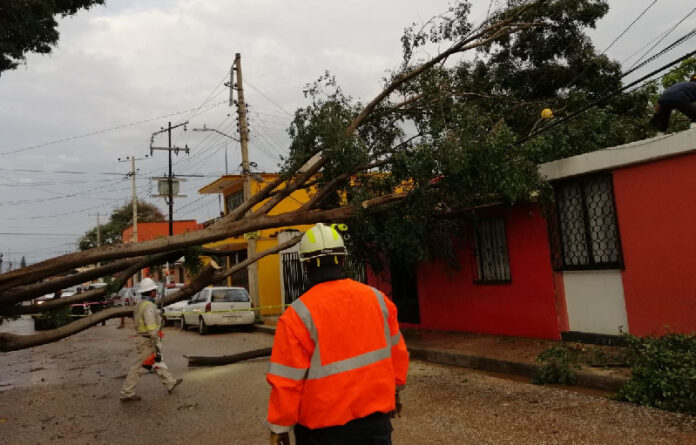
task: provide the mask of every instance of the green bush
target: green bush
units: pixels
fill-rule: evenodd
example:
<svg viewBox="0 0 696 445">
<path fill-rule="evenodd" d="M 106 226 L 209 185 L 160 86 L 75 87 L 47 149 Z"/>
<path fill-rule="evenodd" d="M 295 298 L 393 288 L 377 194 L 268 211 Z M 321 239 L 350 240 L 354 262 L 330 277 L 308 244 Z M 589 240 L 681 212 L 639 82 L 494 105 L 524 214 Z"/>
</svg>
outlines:
<svg viewBox="0 0 696 445">
<path fill-rule="evenodd" d="M 632 374 L 631 378 L 616 395 L 616 399 L 672 411 L 689 413 L 696 416 L 696 339 L 695 335 L 670 334 L 660 337 L 649 337 L 641 338 L 625 335 L 628 347 L 628 362 L 631 368 Z"/>
<path fill-rule="evenodd" d="M 544 364 L 532 381 L 535 384 L 553 384 L 557 383 L 564 384 L 573 384 L 576 380 L 575 370 L 580 368 L 580 361 L 579 352 L 564 345 L 554 346 L 542 352 L 535 360 Z"/>
<path fill-rule="evenodd" d="M 58 328 L 71 322 L 71 316 L 70 307 L 66 307 L 48 311 L 31 317 L 34 319 L 35 330 L 48 330 Z"/>
</svg>

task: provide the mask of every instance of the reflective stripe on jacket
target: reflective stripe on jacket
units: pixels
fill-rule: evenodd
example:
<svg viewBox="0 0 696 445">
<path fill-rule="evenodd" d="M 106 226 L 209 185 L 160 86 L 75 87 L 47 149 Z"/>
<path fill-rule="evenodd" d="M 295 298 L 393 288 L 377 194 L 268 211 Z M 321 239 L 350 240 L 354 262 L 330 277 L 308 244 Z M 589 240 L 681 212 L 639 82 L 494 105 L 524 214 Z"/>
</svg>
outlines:
<svg viewBox="0 0 696 445">
<path fill-rule="evenodd" d="M 155 304 L 149 300 L 143 299 L 136 305 L 134 312 L 134 323 L 137 334 L 155 338 L 160 327 L 159 315 Z"/>
<path fill-rule="evenodd" d="M 267 380 L 272 387 L 267 420 L 269 428 L 276 433 L 290 431 L 297 422 L 311 429 L 345 424 L 350 421 L 377 412 L 387 413 L 395 409 L 395 387 L 405 384 L 408 365 L 408 353 L 397 322 L 397 310 L 393 303 L 377 290 L 349 279 L 321 283 L 313 287 L 298 300 L 294 302 L 278 320 Z"/>
</svg>

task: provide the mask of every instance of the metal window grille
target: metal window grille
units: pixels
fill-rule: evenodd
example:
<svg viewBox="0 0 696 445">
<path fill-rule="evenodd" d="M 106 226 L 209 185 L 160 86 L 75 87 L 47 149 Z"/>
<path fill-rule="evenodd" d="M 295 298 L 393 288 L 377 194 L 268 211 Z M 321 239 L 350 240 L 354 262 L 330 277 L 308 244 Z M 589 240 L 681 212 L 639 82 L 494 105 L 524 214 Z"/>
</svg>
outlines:
<svg viewBox="0 0 696 445">
<path fill-rule="evenodd" d="M 476 270 L 474 279 L 476 283 L 510 283 L 511 277 L 506 238 L 505 225 L 502 218 L 494 218 L 477 221 L 474 225 L 474 249 Z"/>
<path fill-rule="evenodd" d="M 290 304 L 301 296 L 305 292 L 309 289 L 309 281 L 304 271 L 297 252 L 292 252 L 290 253 L 283 253 L 282 256 L 283 283 L 285 290 L 285 304 Z"/>
<path fill-rule="evenodd" d="M 623 262 L 615 206 L 611 175 L 599 175 L 580 178 L 555 184 L 559 234 L 555 248 L 561 250 L 554 255 L 560 260 L 558 266 L 563 269 L 590 269 L 623 267 Z"/>
<path fill-rule="evenodd" d="M 244 202 L 243 191 L 239 191 L 230 194 L 226 196 L 225 201 L 226 199 L 226 203 L 227 213 L 231 212 L 238 207 Z"/>
</svg>

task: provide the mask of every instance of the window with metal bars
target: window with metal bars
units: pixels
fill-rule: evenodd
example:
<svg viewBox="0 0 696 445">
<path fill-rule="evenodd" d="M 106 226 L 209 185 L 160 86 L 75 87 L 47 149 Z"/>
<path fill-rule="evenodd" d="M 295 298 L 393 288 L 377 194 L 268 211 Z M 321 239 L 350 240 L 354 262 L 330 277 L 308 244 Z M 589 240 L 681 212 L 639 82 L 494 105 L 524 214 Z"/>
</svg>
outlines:
<svg viewBox="0 0 696 445">
<path fill-rule="evenodd" d="M 225 197 L 226 205 L 226 209 L 228 213 L 231 212 L 238 207 L 244 202 L 243 192 L 241 190 L 230 194 Z"/>
<path fill-rule="evenodd" d="M 511 282 L 511 277 L 504 220 L 501 218 L 494 218 L 480 220 L 474 223 L 474 239 L 475 271 L 474 283 L 482 284 L 494 284 L 507 283 Z"/>
<path fill-rule="evenodd" d="M 613 192 L 612 178 L 610 174 L 604 174 L 584 177 L 554 183 L 556 202 L 555 228 L 558 233 L 551 236 L 554 259 L 554 265 L 558 270 L 623 268 L 622 252 Z"/>
</svg>

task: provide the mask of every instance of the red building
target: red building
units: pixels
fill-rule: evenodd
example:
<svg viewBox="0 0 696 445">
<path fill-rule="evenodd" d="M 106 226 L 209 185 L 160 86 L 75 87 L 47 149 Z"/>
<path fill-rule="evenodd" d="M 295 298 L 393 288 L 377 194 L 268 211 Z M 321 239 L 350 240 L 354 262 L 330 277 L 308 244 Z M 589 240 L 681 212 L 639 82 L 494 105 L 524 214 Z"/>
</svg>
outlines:
<svg viewBox="0 0 696 445">
<path fill-rule="evenodd" d="M 638 335 L 696 331 L 696 281 L 688 279 L 696 264 L 696 129 L 564 159 L 541 165 L 540 171 L 553 185 L 556 197 L 554 205 L 542 214 L 538 205 L 531 204 L 508 207 L 492 207 L 478 212 L 477 220 L 469 224 L 470 235 L 457 251 L 460 268 L 456 270 L 437 262 L 418 264 L 413 271 L 394 268 L 384 276 L 369 275 L 369 281 L 391 296 L 399 308 L 401 323 L 410 327 L 556 339 L 590 335 L 616 335 L 623 331 Z"/>
<path fill-rule="evenodd" d="M 169 225 L 168 221 L 160 221 L 156 222 L 138 222 L 137 227 L 137 241 L 140 242 L 151 240 L 156 238 L 169 236 Z M 195 220 L 179 220 L 173 222 L 173 234 L 176 235 L 199 230 L 204 227 Z M 169 271 L 172 283 L 182 283 L 186 281 L 185 270 L 180 264 L 172 264 Z M 165 270 L 145 268 L 141 273 L 141 277 L 151 277 L 156 281 L 166 282 Z M 122 231 L 122 238 L 124 243 L 132 243 L 133 225 Z"/>
</svg>

